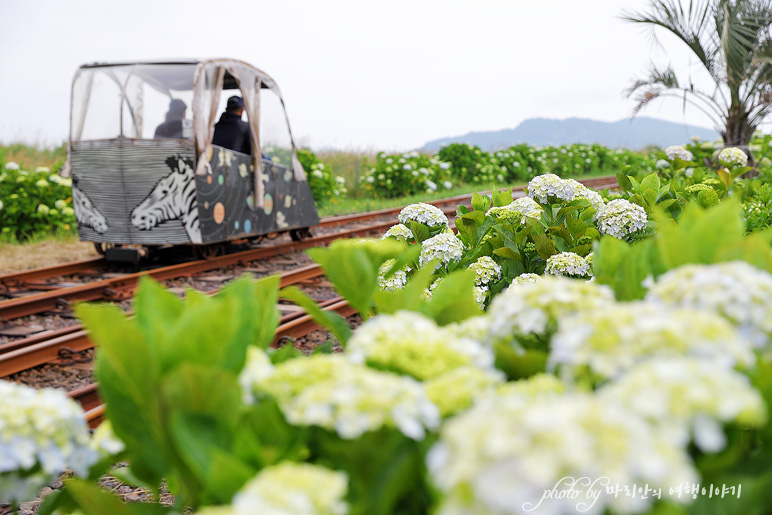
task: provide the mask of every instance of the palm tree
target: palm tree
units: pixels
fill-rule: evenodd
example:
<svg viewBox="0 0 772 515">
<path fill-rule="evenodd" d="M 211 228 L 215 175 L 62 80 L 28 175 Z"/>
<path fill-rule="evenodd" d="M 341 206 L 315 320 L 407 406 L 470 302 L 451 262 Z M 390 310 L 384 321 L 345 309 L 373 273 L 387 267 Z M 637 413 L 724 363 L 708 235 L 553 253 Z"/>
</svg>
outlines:
<svg viewBox="0 0 772 515">
<path fill-rule="evenodd" d="M 650 69 L 648 77 L 636 81 L 626 92 L 629 98 L 635 95 L 636 104 L 634 115 L 653 100 L 662 97 L 676 97 L 697 108 L 710 117 L 726 146 L 747 146 L 754 132 L 772 109 L 772 43 L 770 39 L 770 25 L 772 21 L 772 0 L 689 0 L 686 6 L 677 0 L 652 0 L 649 13 L 624 12 L 623 18 L 629 21 L 649 25 L 655 38 L 657 29 L 664 29 L 684 42 L 698 59 L 714 84 L 710 89 L 696 87 L 690 76 L 687 84 L 680 83 L 672 67 Z"/>
</svg>

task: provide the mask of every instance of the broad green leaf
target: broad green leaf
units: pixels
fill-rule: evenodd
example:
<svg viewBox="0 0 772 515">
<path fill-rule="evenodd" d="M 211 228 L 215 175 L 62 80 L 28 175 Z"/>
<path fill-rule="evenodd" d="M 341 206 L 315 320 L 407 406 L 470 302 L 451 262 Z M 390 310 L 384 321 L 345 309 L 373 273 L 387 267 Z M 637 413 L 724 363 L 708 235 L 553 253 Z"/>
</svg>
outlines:
<svg viewBox="0 0 772 515">
<path fill-rule="evenodd" d="M 277 349 L 268 353 L 271 363 L 275 365 L 287 361 L 298 358 L 304 358 L 305 354 L 294 347 L 290 342 Z"/>
<path fill-rule="evenodd" d="M 127 320 L 118 307 L 93 304 L 81 304 L 76 307 L 76 312 L 99 349 L 95 367 L 96 376 L 100 383 L 100 395 L 106 403 L 107 416 L 112 421 L 115 432 L 126 444 L 130 458 L 138 472 L 138 476 L 147 483 L 157 485 L 168 466 L 164 438 L 162 433 L 157 395 L 159 384 L 159 372 L 157 359 L 153 354 L 142 333 L 132 321 Z"/>
<path fill-rule="evenodd" d="M 183 310 L 182 300 L 155 281 L 149 277 L 145 276 L 140 279 L 134 298 L 134 309 L 137 326 L 144 333 L 147 343 L 153 346 L 158 342 L 164 342 L 168 337 L 168 328 L 178 320 Z"/>
<path fill-rule="evenodd" d="M 256 467 L 262 467 L 272 465 L 284 460 L 297 460 L 304 459 L 307 452 L 306 446 L 309 435 L 308 428 L 292 426 L 286 420 L 274 398 L 263 398 L 256 404 L 249 406 L 239 422 L 234 447 L 235 453 L 239 458 Z"/>
<path fill-rule="evenodd" d="M 567 228 L 570 233 L 571 237 L 575 240 L 577 240 L 583 236 L 587 230 L 588 225 L 585 221 L 573 218 L 574 217 L 570 216 L 566 218 L 566 224 Z"/>
<path fill-rule="evenodd" d="M 328 329 L 344 346 L 347 342 L 351 335 L 351 331 L 345 319 L 333 311 L 326 311 L 319 307 L 317 303 L 306 294 L 294 286 L 290 286 L 281 290 L 280 296 L 294 302 L 305 310 L 317 324 Z"/>
<path fill-rule="evenodd" d="M 640 186 L 643 191 L 648 190 L 653 190 L 655 193 L 659 191 L 660 187 L 660 179 L 656 173 L 651 173 L 643 178 L 640 184 Z"/>
<path fill-rule="evenodd" d="M 396 258 L 406 250 L 404 244 L 394 240 L 389 239 L 378 241 L 339 240 L 334 242 L 327 248 L 316 248 L 310 249 L 306 252 L 323 268 L 327 277 L 341 296 L 347 299 L 352 306 L 366 319 L 370 316 L 373 297 L 378 288 L 378 272 L 381 265 L 389 259 Z"/>
<path fill-rule="evenodd" d="M 408 227 L 410 228 L 414 238 L 417 243 L 421 243 L 431 237 L 431 232 L 429 228 L 424 224 L 413 221 L 408 221 Z"/>
<path fill-rule="evenodd" d="M 471 204 L 474 211 L 485 213 L 489 208 L 491 204 L 491 200 L 486 196 L 482 196 L 477 193 L 473 193 Z"/>
<path fill-rule="evenodd" d="M 646 188 L 642 191 L 641 195 L 644 199 L 649 209 L 656 204 L 658 191 L 654 189 Z"/>
<path fill-rule="evenodd" d="M 524 379 L 545 371 L 548 354 L 540 350 L 527 350 L 518 352 L 512 346 L 507 344 L 498 343 L 494 346 L 495 356 L 495 366 L 507 375 L 508 379 L 513 380 Z"/>
<path fill-rule="evenodd" d="M 492 251 L 495 255 L 503 257 L 507 259 L 519 260 L 521 259 L 520 254 L 506 247 L 501 247 Z"/>
<path fill-rule="evenodd" d="M 117 497 L 107 492 L 97 485 L 80 479 L 73 478 L 66 481 L 66 488 L 84 515 L 131 515 L 131 509 Z"/>
<path fill-rule="evenodd" d="M 494 189 L 492 194 L 493 198 L 493 207 L 501 207 L 506 206 L 512 203 L 513 199 L 510 189 L 499 192 Z"/>
<path fill-rule="evenodd" d="M 480 315 L 481 310 L 474 298 L 475 274 L 470 270 L 464 270 L 451 273 L 440 281 L 427 303 L 430 315 L 439 325 L 443 326 L 455 322 L 460 322 L 470 317 Z"/>
<path fill-rule="evenodd" d="M 549 236 L 542 234 L 533 235 L 533 238 L 537 253 L 541 258 L 546 260 L 548 258 L 552 255 L 557 254 L 557 250 L 553 241 Z"/>
</svg>

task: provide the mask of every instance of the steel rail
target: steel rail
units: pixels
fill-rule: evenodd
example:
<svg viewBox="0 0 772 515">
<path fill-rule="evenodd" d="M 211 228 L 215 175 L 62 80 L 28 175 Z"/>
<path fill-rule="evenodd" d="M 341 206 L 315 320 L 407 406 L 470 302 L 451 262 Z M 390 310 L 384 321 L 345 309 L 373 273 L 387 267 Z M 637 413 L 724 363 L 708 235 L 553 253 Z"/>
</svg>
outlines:
<svg viewBox="0 0 772 515">
<path fill-rule="evenodd" d="M 14 342 L 9 342 L 0 347 L 0 377 L 6 377 L 19 372 L 61 359 L 61 353 L 64 348 L 68 354 L 76 354 L 94 347 L 86 331 L 81 324 L 73 324 L 73 326 L 41 335 L 37 335 Z M 323 270 L 317 264 L 312 264 L 279 274 L 281 288 L 302 282 L 311 279 L 323 276 Z M 304 311 L 297 311 L 281 316 L 280 323 L 287 323 L 303 315 Z M 340 299 L 334 299 L 320 302 L 320 306 L 324 307 Z M 213 296 L 218 292 L 212 292 Z"/>
</svg>

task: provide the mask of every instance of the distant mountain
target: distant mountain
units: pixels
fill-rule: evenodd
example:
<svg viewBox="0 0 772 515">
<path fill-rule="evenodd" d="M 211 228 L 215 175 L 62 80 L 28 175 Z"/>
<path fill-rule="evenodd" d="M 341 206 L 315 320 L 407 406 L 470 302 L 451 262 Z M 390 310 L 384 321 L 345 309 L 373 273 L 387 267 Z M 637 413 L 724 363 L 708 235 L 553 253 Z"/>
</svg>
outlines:
<svg viewBox="0 0 772 515">
<path fill-rule="evenodd" d="M 580 118 L 572 118 L 561 120 L 538 118 L 525 120 L 514 129 L 505 129 L 497 131 L 471 132 L 461 136 L 442 138 L 427 142 L 423 148 L 434 151 L 451 143 L 466 143 L 477 146 L 486 151 L 501 149 L 520 143 L 527 143 L 533 146 L 561 145 L 576 143 L 592 144 L 596 143 L 612 148 L 640 149 L 650 145 L 662 147 L 687 143 L 692 136 L 698 136 L 704 140 L 712 141 L 720 137 L 714 130 L 644 117 L 638 117 L 614 122 L 606 122 Z"/>
</svg>

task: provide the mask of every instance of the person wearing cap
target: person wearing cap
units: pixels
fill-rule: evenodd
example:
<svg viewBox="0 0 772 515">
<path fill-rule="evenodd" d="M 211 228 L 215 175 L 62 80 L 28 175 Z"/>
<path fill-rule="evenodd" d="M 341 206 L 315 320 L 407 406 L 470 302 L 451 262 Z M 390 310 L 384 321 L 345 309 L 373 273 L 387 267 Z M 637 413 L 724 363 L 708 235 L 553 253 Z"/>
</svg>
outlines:
<svg viewBox="0 0 772 515">
<path fill-rule="evenodd" d="M 216 124 L 212 143 L 219 146 L 246 154 L 251 154 L 251 135 L 249 124 L 241 119 L 244 109 L 244 103 L 242 98 L 238 96 L 233 96 L 228 99 L 226 109 Z"/>
<path fill-rule="evenodd" d="M 159 125 L 156 130 L 154 136 L 156 138 L 166 138 L 183 139 L 183 127 L 182 122 L 185 117 L 186 109 L 186 104 L 181 99 L 172 99 L 169 105 L 169 109 L 165 117 L 165 122 Z"/>
</svg>

